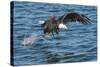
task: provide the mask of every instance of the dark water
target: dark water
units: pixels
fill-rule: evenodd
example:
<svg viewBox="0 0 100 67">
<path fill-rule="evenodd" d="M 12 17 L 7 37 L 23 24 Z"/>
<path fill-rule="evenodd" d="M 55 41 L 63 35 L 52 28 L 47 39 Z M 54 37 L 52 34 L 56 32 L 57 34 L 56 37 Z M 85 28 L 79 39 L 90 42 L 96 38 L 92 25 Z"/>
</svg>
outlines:
<svg viewBox="0 0 100 67">
<path fill-rule="evenodd" d="M 43 64 L 60 63 L 75 62 L 92 61 L 96 61 L 97 57 L 97 37 L 97 8 L 94 6 L 86 6 L 74 5 L 56 4 L 41 3 L 23 2 L 15 2 L 14 5 L 14 20 L 13 24 L 14 34 L 14 48 L 13 46 L 14 54 L 14 65 L 26 65 Z M 38 21 L 47 19 L 48 16 L 56 16 L 58 19 L 58 17 L 63 15 L 65 13 L 70 11 L 75 11 L 86 15 L 91 19 L 92 23 L 92 24 L 85 25 L 77 23 L 73 23 L 67 24 L 68 28 L 69 28 L 67 31 L 63 30 L 61 30 L 59 35 L 55 35 L 55 37 L 50 36 L 46 38 L 42 37 L 43 31 L 41 27 L 42 26 L 38 24 Z M 28 45 L 23 45 L 24 42 L 24 44 L 26 43 Z"/>
</svg>

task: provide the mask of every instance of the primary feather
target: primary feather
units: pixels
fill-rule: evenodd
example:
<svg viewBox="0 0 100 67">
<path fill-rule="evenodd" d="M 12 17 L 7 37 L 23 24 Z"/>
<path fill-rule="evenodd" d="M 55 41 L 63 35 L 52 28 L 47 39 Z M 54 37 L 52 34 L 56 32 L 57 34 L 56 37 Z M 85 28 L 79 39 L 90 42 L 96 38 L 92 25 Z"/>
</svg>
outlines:
<svg viewBox="0 0 100 67">
<path fill-rule="evenodd" d="M 59 19 L 61 23 L 63 23 L 76 22 L 77 21 L 83 24 L 87 24 L 90 23 L 90 19 L 87 17 L 85 15 L 74 12 L 70 12 L 72 13 L 65 14 L 58 19 L 58 21 Z"/>
</svg>

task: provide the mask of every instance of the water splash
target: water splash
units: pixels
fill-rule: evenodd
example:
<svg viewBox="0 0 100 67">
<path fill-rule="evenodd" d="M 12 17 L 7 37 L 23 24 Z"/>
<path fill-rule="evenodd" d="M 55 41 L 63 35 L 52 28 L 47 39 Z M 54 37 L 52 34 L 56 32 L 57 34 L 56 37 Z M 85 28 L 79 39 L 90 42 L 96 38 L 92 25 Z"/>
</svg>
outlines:
<svg viewBox="0 0 100 67">
<path fill-rule="evenodd" d="M 45 39 L 51 37 L 49 35 L 45 35 L 41 34 L 43 35 L 39 34 L 32 33 L 32 35 L 31 33 L 28 37 L 24 37 L 24 38 L 21 43 L 22 45 L 26 46 L 27 45 L 31 45 L 37 41 L 38 40 L 42 38 L 42 39 L 47 40 Z"/>
<path fill-rule="evenodd" d="M 28 37 L 24 37 L 23 41 L 21 43 L 24 45 L 29 45 L 30 44 L 31 45 L 37 40 L 39 39 L 37 38 L 41 37 L 37 35 L 39 34 L 33 34 L 33 33 Z"/>
</svg>

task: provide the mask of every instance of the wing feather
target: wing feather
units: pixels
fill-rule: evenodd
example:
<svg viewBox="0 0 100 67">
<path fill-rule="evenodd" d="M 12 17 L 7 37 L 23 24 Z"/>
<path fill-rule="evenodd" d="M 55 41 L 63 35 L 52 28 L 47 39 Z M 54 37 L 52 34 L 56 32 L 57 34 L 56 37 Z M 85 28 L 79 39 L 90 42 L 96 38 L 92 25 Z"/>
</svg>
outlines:
<svg viewBox="0 0 100 67">
<path fill-rule="evenodd" d="M 70 12 L 72 13 L 65 14 L 58 19 L 58 21 L 59 19 L 61 23 L 63 23 L 76 22 L 77 21 L 83 24 L 87 24 L 90 23 L 90 19 L 86 16 L 85 15 L 74 12 Z"/>
</svg>

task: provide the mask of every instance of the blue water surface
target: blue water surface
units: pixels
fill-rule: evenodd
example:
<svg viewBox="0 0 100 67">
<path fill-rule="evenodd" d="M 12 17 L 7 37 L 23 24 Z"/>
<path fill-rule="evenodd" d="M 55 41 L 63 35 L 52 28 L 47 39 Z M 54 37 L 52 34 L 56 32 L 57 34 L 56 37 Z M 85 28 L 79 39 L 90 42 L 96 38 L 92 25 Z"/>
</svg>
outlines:
<svg viewBox="0 0 100 67">
<path fill-rule="evenodd" d="M 14 2 L 14 11 L 13 34 L 14 44 L 13 48 L 14 54 L 13 60 L 14 58 L 14 64 L 15 66 L 22 65 L 46 64 L 59 63 L 79 62 L 92 61 L 96 61 L 97 59 L 97 10 L 96 6 L 91 6 L 75 5 L 57 4 L 44 3 L 26 2 L 16 2 L 18 1 Z M 47 38 L 40 36 L 43 34 L 43 30 L 41 26 L 41 25 L 38 24 L 38 21 L 42 20 L 46 20 L 48 16 L 56 16 L 57 18 L 61 16 L 64 14 L 64 13 L 72 11 L 78 12 L 84 14 L 90 18 L 92 23 L 87 25 L 85 25 L 78 23 L 70 23 L 65 25 L 67 25 L 69 29 L 67 30 L 60 30 L 60 31 L 59 35 L 55 35 L 55 37 L 54 38 L 51 34 L 49 37 L 45 37 Z M 26 42 L 29 41 L 28 43 Z M 24 41 L 24 46 L 23 44 Z"/>
</svg>

